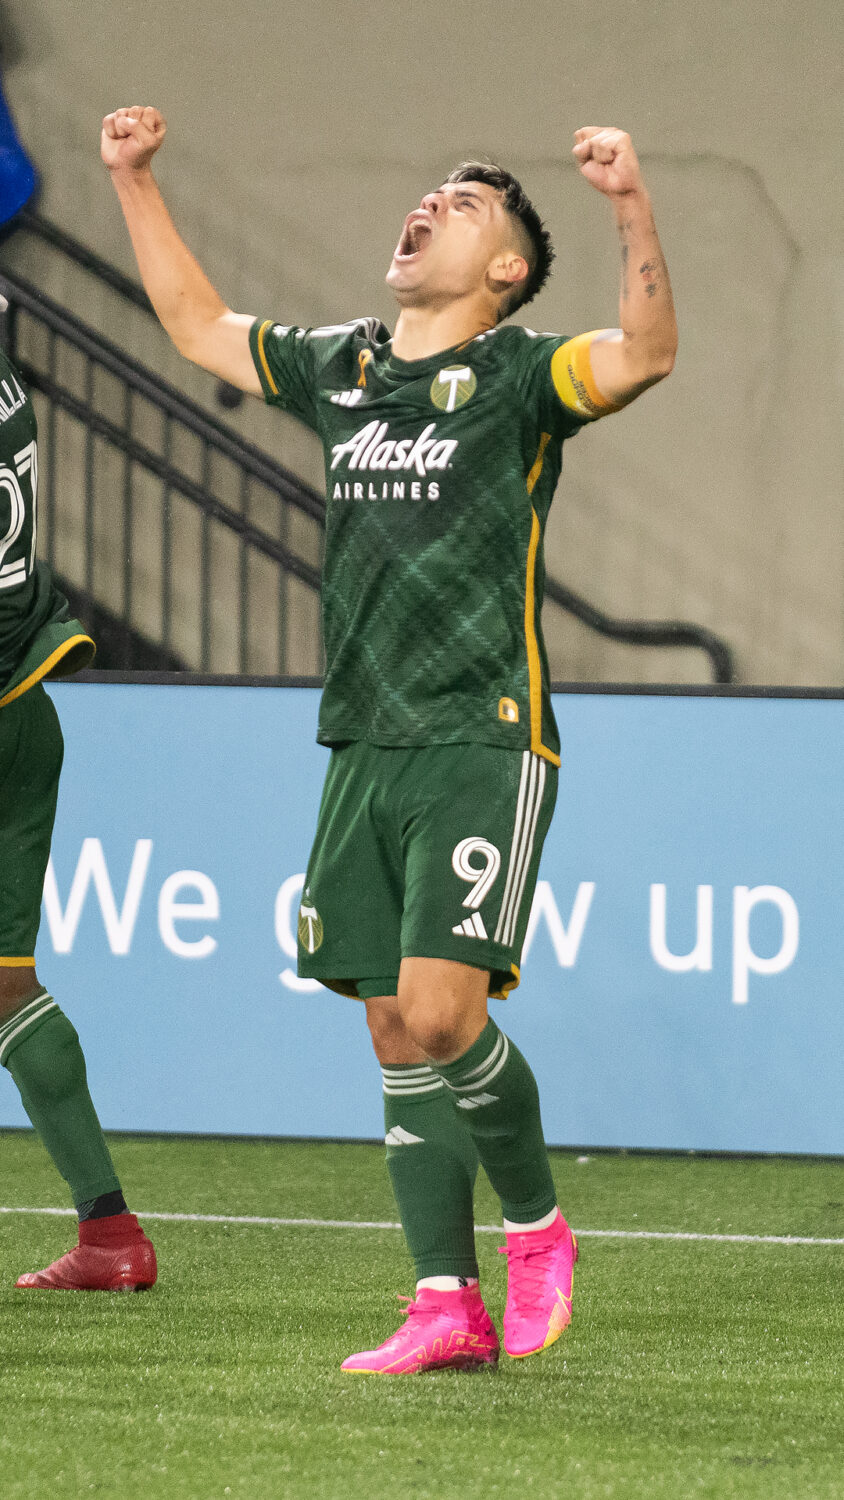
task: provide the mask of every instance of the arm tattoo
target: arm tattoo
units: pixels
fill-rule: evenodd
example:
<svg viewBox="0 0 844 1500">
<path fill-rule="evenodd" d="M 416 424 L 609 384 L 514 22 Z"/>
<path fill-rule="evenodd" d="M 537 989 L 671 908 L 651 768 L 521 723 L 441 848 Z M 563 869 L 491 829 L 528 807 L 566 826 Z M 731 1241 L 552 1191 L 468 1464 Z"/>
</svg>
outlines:
<svg viewBox="0 0 844 1500">
<path fill-rule="evenodd" d="M 639 269 L 645 284 L 645 291 L 647 296 L 651 298 L 655 295 L 658 288 L 659 282 L 658 274 L 660 267 L 660 263 L 656 260 L 648 260 L 643 263 Z"/>
<path fill-rule="evenodd" d="M 632 223 L 628 221 L 621 224 L 620 228 L 621 248 L 621 300 L 626 302 L 628 295 L 628 282 L 629 240 Z"/>
</svg>

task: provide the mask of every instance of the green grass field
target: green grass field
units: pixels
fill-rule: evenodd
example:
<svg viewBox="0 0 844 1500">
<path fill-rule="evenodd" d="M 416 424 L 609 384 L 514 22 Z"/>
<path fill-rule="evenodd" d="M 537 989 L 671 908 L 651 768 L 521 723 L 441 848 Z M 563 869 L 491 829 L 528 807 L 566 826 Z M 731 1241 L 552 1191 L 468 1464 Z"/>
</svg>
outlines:
<svg viewBox="0 0 844 1500">
<path fill-rule="evenodd" d="M 502 1361 L 498 1371 L 385 1379 L 342 1376 L 338 1366 L 347 1353 L 381 1340 L 398 1323 L 395 1293 L 413 1291 L 412 1271 L 397 1231 L 148 1220 L 161 1262 L 159 1285 L 142 1297 L 15 1292 L 14 1277 L 61 1254 L 76 1237 L 72 1218 L 0 1213 L 0 1315 L 2 1319 L 0 1489 L 3 1500 L 85 1496 L 327 1498 L 537 1496 L 584 1497 L 763 1497 L 767 1500 L 839 1500 L 844 1494 L 844 1245 L 582 1237 L 572 1326 L 553 1350 L 523 1362 Z M 576 1229 L 844 1238 L 844 1164 L 598 1155 L 581 1164 L 571 1153 L 553 1156 L 563 1207 Z M 114 1138 L 113 1151 L 129 1197 L 138 1211 L 365 1220 L 395 1219 L 380 1148 L 360 1145 Z M 0 1140 L 0 1207 L 64 1206 L 63 1187 L 34 1137 L 10 1132 Z M 505 1293 L 505 1262 L 494 1253 L 502 1237 L 479 1235 L 483 1283 L 490 1310 L 499 1322 Z M 495 1224 L 495 1202 L 484 1183 L 478 1193 L 478 1222 Z"/>
</svg>

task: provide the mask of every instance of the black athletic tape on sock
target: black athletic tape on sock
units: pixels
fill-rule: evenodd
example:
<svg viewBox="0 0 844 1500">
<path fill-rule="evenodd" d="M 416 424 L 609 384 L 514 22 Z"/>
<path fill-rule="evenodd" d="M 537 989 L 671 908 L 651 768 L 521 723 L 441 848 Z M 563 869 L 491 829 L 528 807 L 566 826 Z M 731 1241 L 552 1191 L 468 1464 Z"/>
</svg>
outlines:
<svg viewBox="0 0 844 1500">
<path fill-rule="evenodd" d="M 79 1221 L 95 1220 L 122 1214 L 129 1212 L 123 1193 L 119 1190 L 103 1194 L 96 1198 L 76 1205 Z"/>
</svg>

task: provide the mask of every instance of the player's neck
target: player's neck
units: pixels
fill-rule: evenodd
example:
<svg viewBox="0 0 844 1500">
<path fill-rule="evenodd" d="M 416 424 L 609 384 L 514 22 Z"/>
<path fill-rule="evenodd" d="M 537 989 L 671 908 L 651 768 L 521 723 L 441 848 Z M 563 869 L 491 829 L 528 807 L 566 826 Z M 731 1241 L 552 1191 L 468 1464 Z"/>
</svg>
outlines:
<svg viewBox="0 0 844 1500">
<path fill-rule="evenodd" d="M 402 307 L 398 318 L 392 343 L 392 352 L 399 360 L 412 361 L 428 358 L 466 342 L 495 326 L 495 318 L 488 308 L 477 303 L 460 301 L 444 307 Z"/>
</svg>

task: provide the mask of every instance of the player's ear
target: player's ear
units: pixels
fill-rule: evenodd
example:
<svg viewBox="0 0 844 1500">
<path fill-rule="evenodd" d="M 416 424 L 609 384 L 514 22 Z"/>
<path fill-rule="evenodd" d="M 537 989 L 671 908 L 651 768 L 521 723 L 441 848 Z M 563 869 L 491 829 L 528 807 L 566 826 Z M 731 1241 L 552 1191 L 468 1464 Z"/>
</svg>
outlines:
<svg viewBox="0 0 844 1500">
<path fill-rule="evenodd" d="M 489 289 L 500 295 L 512 289 L 526 280 L 529 274 L 529 266 L 525 258 L 513 251 L 504 251 L 495 256 L 487 268 L 486 278 Z"/>
</svg>

